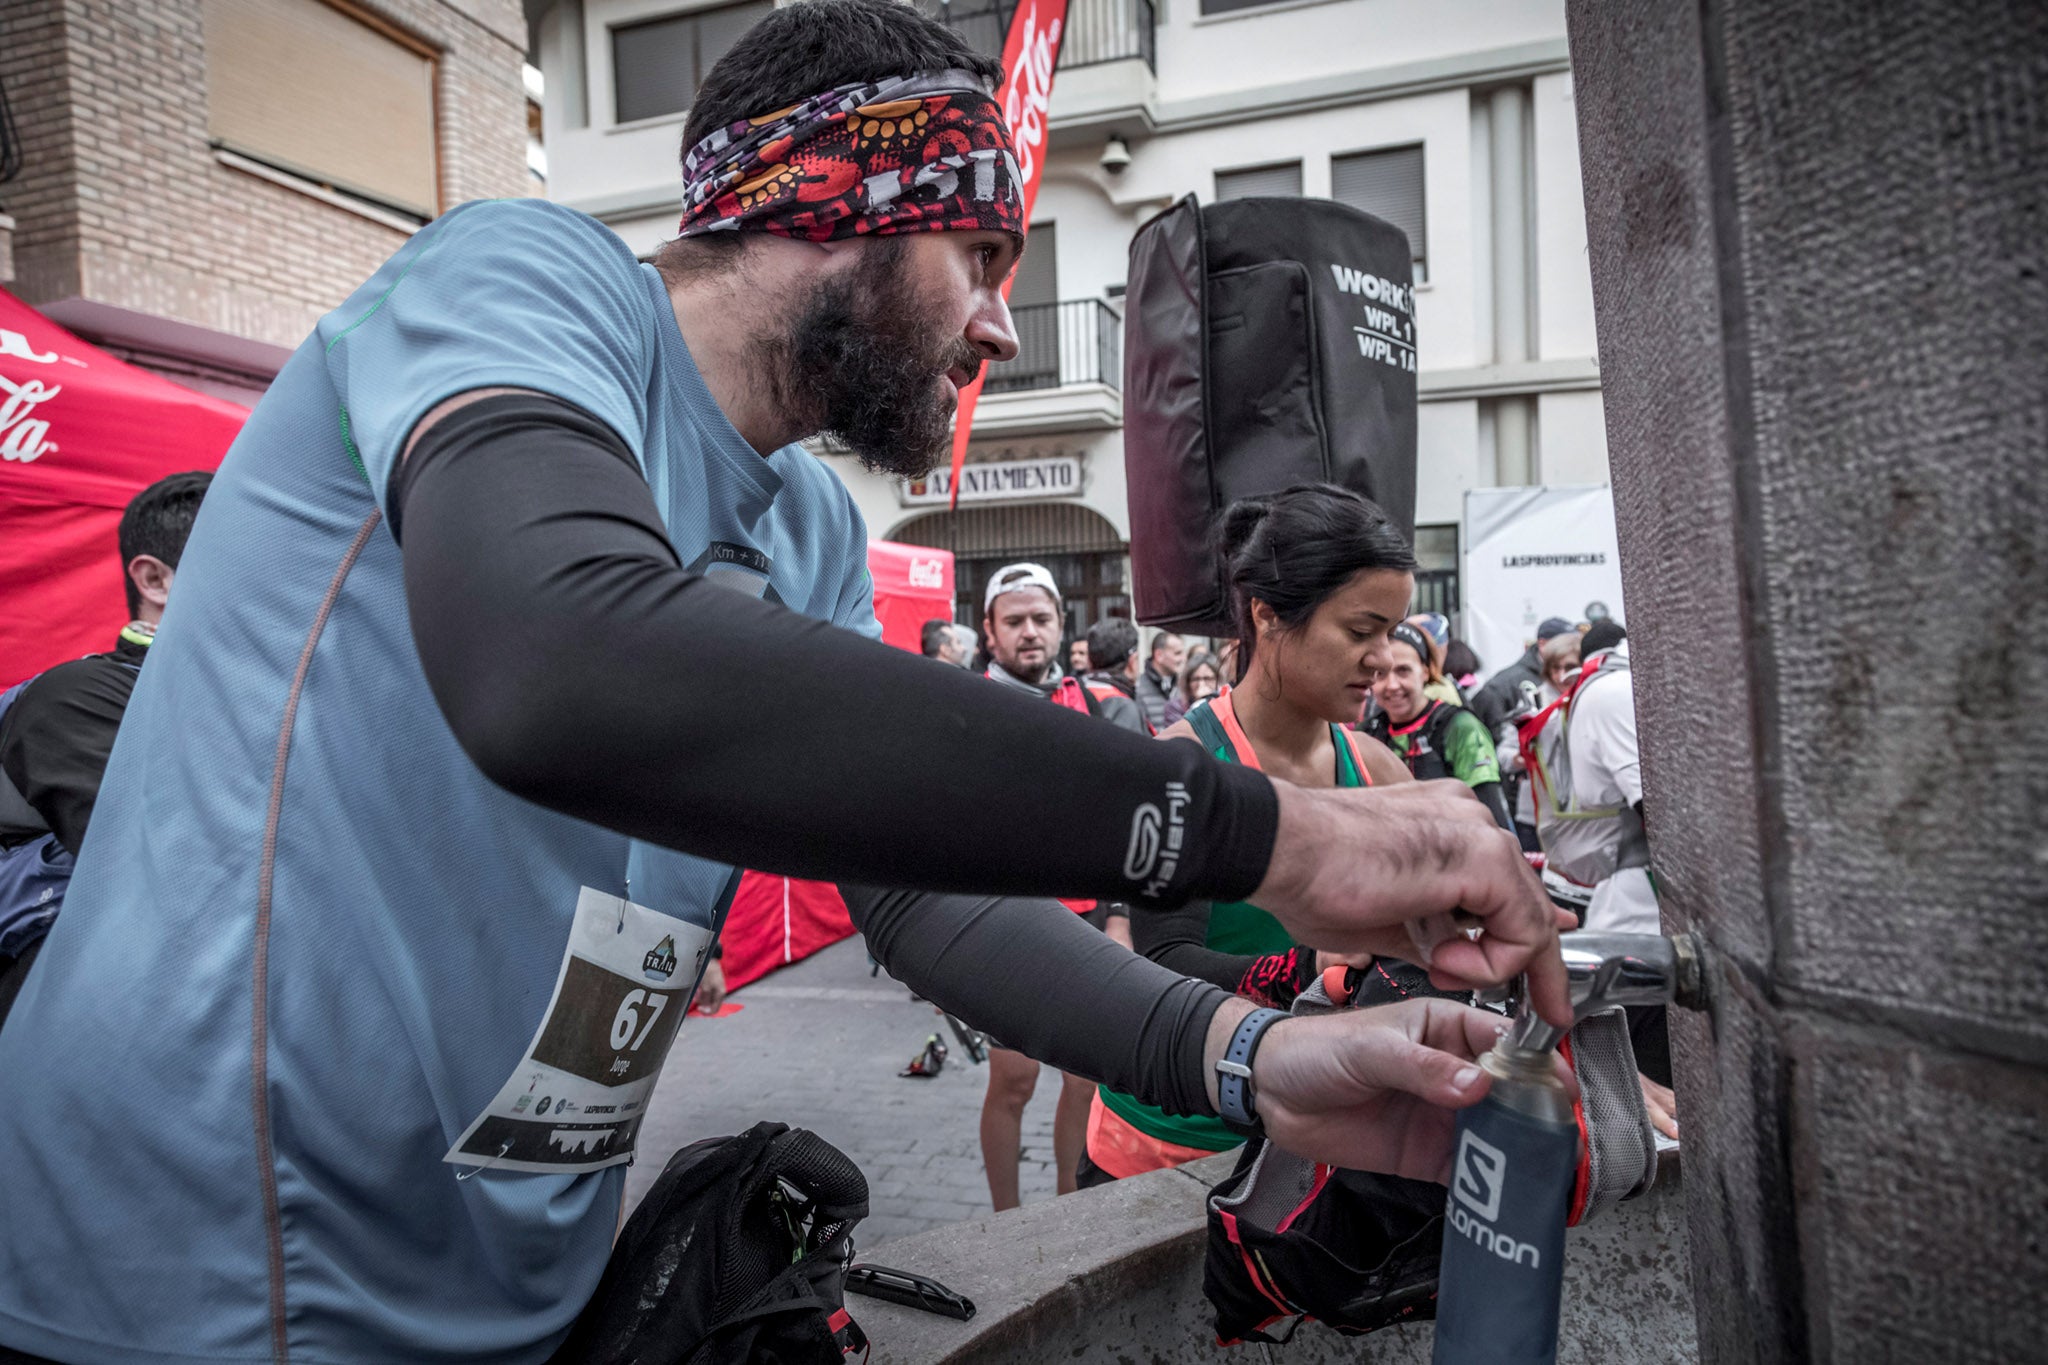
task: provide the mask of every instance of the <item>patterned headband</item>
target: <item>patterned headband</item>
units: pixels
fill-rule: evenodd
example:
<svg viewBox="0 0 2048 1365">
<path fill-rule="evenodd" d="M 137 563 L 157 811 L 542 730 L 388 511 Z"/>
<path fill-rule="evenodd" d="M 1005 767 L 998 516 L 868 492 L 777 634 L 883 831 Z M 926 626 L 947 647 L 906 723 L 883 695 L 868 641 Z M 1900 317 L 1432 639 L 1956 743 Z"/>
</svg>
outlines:
<svg viewBox="0 0 2048 1365">
<path fill-rule="evenodd" d="M 758 231 L 817 242 L 870 234 L 986 229 L 1023 235 L 1022 177 L 1001 109 L 971 73 L 957 70 L 840 87 L 787 108 L 715 131 L 689 150 L 683 159 L 684 209 L 678 236 L 691 237 L 724 230 Z"/>
</svg>

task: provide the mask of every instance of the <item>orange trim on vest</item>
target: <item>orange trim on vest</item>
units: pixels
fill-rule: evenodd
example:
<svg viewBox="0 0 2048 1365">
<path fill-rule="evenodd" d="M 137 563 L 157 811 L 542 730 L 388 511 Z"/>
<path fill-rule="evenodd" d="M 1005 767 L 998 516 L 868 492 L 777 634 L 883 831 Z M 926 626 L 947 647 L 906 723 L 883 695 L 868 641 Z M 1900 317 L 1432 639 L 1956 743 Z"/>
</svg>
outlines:
<svg viewBox="0 0 2048 1365">
<path fill-rule="evenodd" d="M 1263 771 L 1253 746 L 1235 714 L 1229 689 L 1209 701 L 1212 714 L 1216 717 L 1237 753 L 1239 764 Z M 1358 736 L 1353 732 L 1342 727 L 1331 727 L 1342 733 L 1351 750 L 1354 765 L 1362 786 L 1371 787 L 1373 783 Z"/>
<path fill-rule="evenodd" d="M 1229 738 L 1237 754 L 1237 759 L 1240 764 L 1256 770 L 1263 771 L 1255 750 L 1235 714 L 1230 692 L 1226 690 L 1210 701 L 1211 710 Z"/>
</svg>

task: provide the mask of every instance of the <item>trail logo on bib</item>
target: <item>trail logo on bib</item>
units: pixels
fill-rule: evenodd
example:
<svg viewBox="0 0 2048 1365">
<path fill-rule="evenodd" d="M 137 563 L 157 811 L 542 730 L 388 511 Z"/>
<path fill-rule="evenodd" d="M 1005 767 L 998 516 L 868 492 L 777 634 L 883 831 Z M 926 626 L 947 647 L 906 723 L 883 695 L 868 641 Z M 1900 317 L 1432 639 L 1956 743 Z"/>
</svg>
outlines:
<svg viewBox="0 0 2048 1365">
<path fill-rule="evenodd" d="M 672 935 L 665 937 L 645 955 L 642 965 L 643 974 L 654 980 L 667 981 L 674 973 L 679 962 L 674 949 L 674 939 Z"/>
</svg>

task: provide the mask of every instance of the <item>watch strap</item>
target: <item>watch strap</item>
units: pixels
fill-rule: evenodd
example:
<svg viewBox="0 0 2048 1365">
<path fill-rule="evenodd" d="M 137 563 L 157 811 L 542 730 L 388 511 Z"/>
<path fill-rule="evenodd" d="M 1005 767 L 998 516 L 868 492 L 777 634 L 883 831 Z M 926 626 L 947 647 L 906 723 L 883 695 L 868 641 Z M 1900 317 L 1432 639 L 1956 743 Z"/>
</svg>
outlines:
<svg viewBox="0 0 2048 1365">
<path fill-rule="evenodd" d="M 1218 1081 L 1218 1112 L 1225 1126 L 1245 1136 L 1263 1136 L 1263 1128 L 1255 1109 L 1255 1099 L 1250 1082 L 1252 1061 L 1265 1032 L 1275 1023 L 1289 1017 L 1284 1011 L 1261 1007 L 1249 1013 L 1238 1024 L 1222 1056 L 1215 1064 Z"/>
</svg>

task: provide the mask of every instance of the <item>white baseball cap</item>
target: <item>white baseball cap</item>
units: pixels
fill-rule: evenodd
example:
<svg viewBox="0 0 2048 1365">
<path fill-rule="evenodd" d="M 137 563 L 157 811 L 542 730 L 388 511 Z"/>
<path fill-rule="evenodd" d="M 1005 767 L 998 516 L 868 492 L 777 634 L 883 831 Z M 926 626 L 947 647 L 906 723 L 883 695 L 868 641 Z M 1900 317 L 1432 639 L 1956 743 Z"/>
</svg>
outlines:
<svg viewBox="0 0 2048 1365">
<path fill-rule="evenodd" d="M 1043 565 L 1029 562 L 1020 562 L 1002 567 L 989 579 L 984 596 L 984 613 L 988 611 L 997 597 L 1005 593 L 1032 588 L 1041 588 L 1048 592 L 1056 603 L 1063 601 L 1055 579 Z"/>
</svg>

